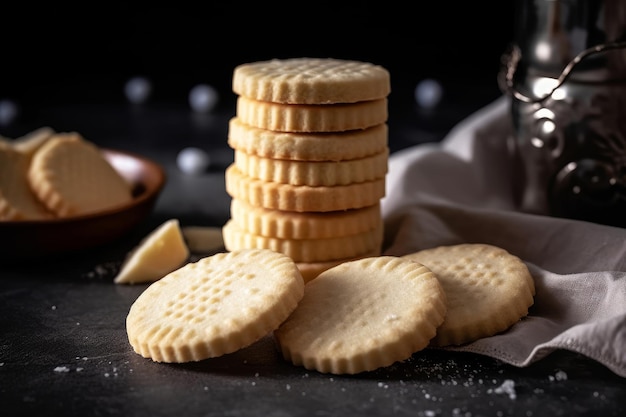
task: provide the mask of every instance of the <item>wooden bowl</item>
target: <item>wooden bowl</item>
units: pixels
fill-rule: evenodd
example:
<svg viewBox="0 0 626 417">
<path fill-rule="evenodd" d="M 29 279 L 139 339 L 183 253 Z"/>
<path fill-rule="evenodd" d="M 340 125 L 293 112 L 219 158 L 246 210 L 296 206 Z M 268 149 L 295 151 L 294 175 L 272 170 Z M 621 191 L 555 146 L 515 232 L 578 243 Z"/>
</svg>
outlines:
<svg viewBox="0 0 626 417">
<path fill-rule="evenodd" d="M 166 182 L 166 176 L 162 167 L 149 159 L 135 154 L 111 149 L 101 149 L 105 156 L 115 169 L 133 184 L 133 200 L 129 204 L 104 211 L 73 217 L 49 220 L 9 221 L 0 222 L 0 259 L 1 263 L 29 260 L 35 261 L 43 257 L 81 251 L 111 242 L 123 236 L 136 226 L 152 212 L 156 201 Z"/>
</svg>

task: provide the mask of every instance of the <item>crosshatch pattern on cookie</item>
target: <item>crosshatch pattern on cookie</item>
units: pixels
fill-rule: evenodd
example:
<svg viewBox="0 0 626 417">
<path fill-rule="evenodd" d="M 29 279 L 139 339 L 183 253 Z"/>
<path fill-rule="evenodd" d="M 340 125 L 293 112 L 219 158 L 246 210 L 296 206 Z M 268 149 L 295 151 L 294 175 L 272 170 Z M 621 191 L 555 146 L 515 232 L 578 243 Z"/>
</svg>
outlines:
<svg viewBox="0 0 626 417">
<path fill-rule="evenodd" d="M 442 284 L 450 304 L 446 318 L 438 330 L 437 335 L 431 343 L 438 346 L 457 345 L 473 341 L 483 337 L 491 336 L 506 330 L 528 314 L 529 307 L 533 304 L 535 291 L 534 280 L 527 267 L 521 259 L 501 248 L 491 245 L 476 243 L 470 243 L 430 248 L 403 256 L 423 264 L 435 273 Z"/>
<path fill-rule="evenodd" d="M 321 104 L 353 102 L 371 100 L 385 97 L 391 92 L 390 73 L 383 67 L 372 63 L 341 59 L 305 57 L 278 59 L 241 64 L 233 70 L 232 89 L 237 94 L 263 101 L 294 104 Z"/>
<path fill-rule="evenodd" d="M 132 192 L 131 185 L 117 172 L 93 143 L 86 140 L 76 132 L 58 133 L 50 138 L 34 153 L 29 167 L 28 176 L 29 183 L 34 193 L 45 206 L 58 217 L 67 217 L 75 215 L 85 214 L 121 206 L 132 201 Z"/>
<path fill-rule="evenodd" d="M 301 274 L 292 259 L 280 253 L 259 249 L 249 249 L 240 251 L 216 254 L 185 265 L 152 284 L 131 305 L 126 321 L 128 339 L 135 352 L 156 362 L 190 362 L 223 355 L 243 348 L 265 336 L 275 329 L 289 316 L 303 296 L 304 284 Z"/>
<path fill-rule="evenodd" d="M 414 353 L 428 346 L 430 340 L 435 336 L 437 327 L 443 322 L 447 309 L 445 294 L 435 275 L 427 268 L 419 263 L 396 257 L 380 256 L 343 263 L 325 271 L 306 284 L 304 296 L 292 314 L 274 333 L 284 358 L 297 365 L 323 372 L 339 374 L 353 374 L 369 371 L 407 359 Z"/>
</svg>

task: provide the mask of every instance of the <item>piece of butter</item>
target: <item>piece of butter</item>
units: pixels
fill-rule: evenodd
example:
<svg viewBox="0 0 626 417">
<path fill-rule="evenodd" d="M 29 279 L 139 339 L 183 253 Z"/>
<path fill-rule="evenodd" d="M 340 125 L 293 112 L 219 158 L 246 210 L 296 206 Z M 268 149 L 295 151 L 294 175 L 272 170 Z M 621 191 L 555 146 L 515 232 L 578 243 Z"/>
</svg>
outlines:
<svg viewBox="0 0 626 417">
<path fill-rule="evenodd" d="M 224 244 L 222 232 L 222 229 L 218 227 L 198 226 L 187 226 L 182 228 L 182 232 L 189 248 L 192 253 L 198 253 L 211 254 L 220 250 L 224 249 Z"/>
<path fill-rule="evenodd" d="M 156 281 L 180 267 L 187 262 L 190 252 L 182 234 L 178 219 L 170 219 L 162 224 L 141 241 L 139 245 L 131 251 L 123 263 L 118 274 L 114 279 L 115 284 L 136 284 Z"/>
</svg>

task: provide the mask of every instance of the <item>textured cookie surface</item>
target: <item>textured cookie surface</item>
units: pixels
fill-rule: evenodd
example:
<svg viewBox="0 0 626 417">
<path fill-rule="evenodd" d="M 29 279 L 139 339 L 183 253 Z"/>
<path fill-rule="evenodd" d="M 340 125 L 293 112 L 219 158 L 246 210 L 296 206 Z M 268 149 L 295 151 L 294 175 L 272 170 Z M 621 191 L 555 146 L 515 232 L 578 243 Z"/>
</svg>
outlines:
<svg viewBox="0 0 626 417">
<path fill-rule="evenodd" d="M 266 102 L 312 104 L 346 103 L 379 99 L 387 96 L 390 92 L 390 73 L 384 68 L 373 63 L 327 58 L 303 58 L 277 59 L 243 64 L 236 67 L 233 74 L 232 85 L 233 91 L 240 95 Z"/>
<path fill-rule="evenodd" d="M 374 180 L 355 184 L 331 186 L 299 186 L 288 184 L 281 184 L 259 180 L 243 175 L 233 163 L 225 170 L 225 180 L 226 190 L 231 197 L 240 199 L 252 205 L 273 209 L 302 212 L 306 211 L 323 212 L 360 208 L 377 204 L 385 194 L 385 179 Z"/>
<path fill-rule="evenodd" d="M 359 233 L 378 228 L 382 221 L 380 203 L 362 208 L 327 212 L 304 212 L 284 211 L 254 206 L 236 198 L 232 198 L 230 209 L 231 218 L 241 229 L 256 235 L 286 239 L 313 239 L 343 236 Z"/>
<path fill-rule="evenodd" d="M 239 228 L 231 218 L 224 226 L 222 230 L 226 249 L 232 251 L 247 248 L 260 248 L 269 249 L 286 254 L 296 262 L 315 262 L 326 261 L 356 256 L 369 251 L 380 250 L 383 234 L 382 220 L 376 228 L 355 234 L 337 237 L 313 239 L 285 239 L 275 238 L 253 234 Z"/>
<path fill-rule="evenodd" d="M 247 250 L 216 254 L 186 265 L 150 285 L 132 304 L 126 322 L 128 339 L 135 352 L 157 362 L 182 362 L 197 361 L 230 353 L 247 346 L 273 331 L 289 316 L 303 296 L 304 282 L 294 262 L 286 256 L 272 251 L 251 249 Z"/>
<path fill-rule="evenodd" d="M 30 160 L 29 155 L 17 150 L 7 142 L 0 142 L 0 221 L 31 220 L 51 219 L 52 215 L 31 191 L 27 178 L 27 174 Z"/>
<path fill-rule="evenodd" d="M 310 161 L 335 161 L 356 159 L 386 151 L 388 140 L 388 127 L 386 123 L 379 124 L 366 129 L 361 129 L 336 133 L 332 132 L 281 132 L 253 127 L 241 122 L 238 117 L 234 117 L 229 121 L 228 143 L 230 147 L 251 154 L 273 159 L 301 160 Z"/>
<path fill-rule="evenodd" d="M 438 346 L 457 345 L 469 342 L 504 331 L 528 314 L 529 307 L 533 304 L 535 291 L 534 281 L 527 267 L 519 258 L 503 249 L 491 245 L 475 243 L 444 246 L 428 249 L 402 256 L 423 264 L 436 274 L 446 293 L 449 305 L 446 319 L 439 328 L 432 344 Z"/>
<path fill-rule="evenodd" d="M 362 158 L 342 161 L 298 161 L 266 158 L 236 150 L 234 154 L 234 162 L 241 173 L 250 177 L 265 181 L 296 185 L 323 186 L 345 185 L 375 180 L 384 178 L 388 168 L 388 148 L 379 153 Z"/>
<path fill-rule="evenodd" d="M 242 122 L 258 128 L 284 132 L 340 132 L 371 127 L 379 124 L 386 123 L 388 117 L 387 98 L 344 104 L 315 105 L 274 103 L 254 100 L 240 95 L 237 100 L 236 113 Z"/>
<path fill-rule="evenodd" d="M 304 296 L 293 313 L 274 333 L 284 358 L 308 369 L 337 374 L 354 374 L 383 367 L 408 358 L 414 353 L 426 347 L 444 318 L 446 311 L 445 293 L 435 275 L 421 264 L 397 257 L 381 256 L 346 262 L 325 271 L 305 285 Z"/>
<path fill-rule="evenodd" d="M 78 133 L 59 133 L 48 139 L 35 153 L 32 158 L 28 174 L 28 180 L 34 192 L 47 208 L 59 217 L 65 217 L 90 213 L 108 209 L 128 203 L 132 200 L 131 186 L 110 164 L 96 146 L 92 143 L 83 139 Z"/>
</svg>

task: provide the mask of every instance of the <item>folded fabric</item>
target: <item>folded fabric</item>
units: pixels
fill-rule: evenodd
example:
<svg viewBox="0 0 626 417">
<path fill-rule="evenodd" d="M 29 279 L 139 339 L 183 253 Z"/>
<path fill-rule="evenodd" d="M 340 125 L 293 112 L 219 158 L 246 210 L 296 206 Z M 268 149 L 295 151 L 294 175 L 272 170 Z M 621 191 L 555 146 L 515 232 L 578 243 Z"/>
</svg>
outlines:
<svg viewBox="0 0 626 417">
<path fill-rule="evenodd" d="M 386 195 L 382 200 L 382 211 L 385 222 L 385 255 L 401 255 L 436 246 L 463 243 L 487 243 L 501 247 L 519 257 L 527 264 L 536 284 L 535 302 L 528 316 L 503 333 L 446 349 L 483 354 L 522 368 L 537 361 L 559 348 L 580 353 L 601 363 L 618 375 L 626 377 L 626 229 L 587 222 L 526 213 L 517 210 L 512 189 L 512 166 L 508 150 L 512 129 L 508 97 L 503 96 L 458 124 L 441 142 L 417 145 L 394 153 L 390 156 Z"/>
</svg>

